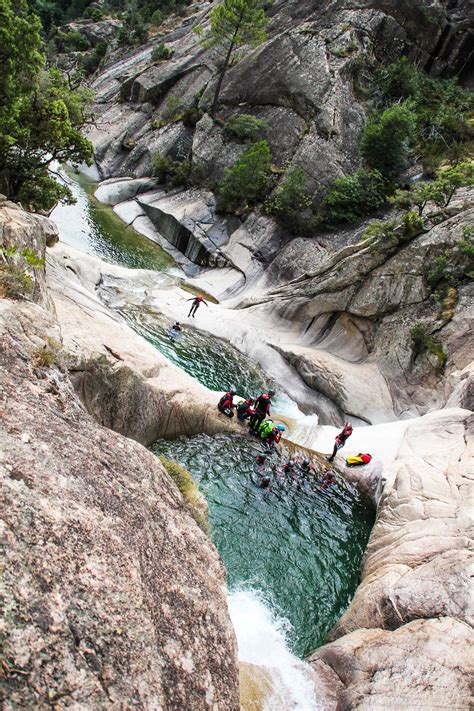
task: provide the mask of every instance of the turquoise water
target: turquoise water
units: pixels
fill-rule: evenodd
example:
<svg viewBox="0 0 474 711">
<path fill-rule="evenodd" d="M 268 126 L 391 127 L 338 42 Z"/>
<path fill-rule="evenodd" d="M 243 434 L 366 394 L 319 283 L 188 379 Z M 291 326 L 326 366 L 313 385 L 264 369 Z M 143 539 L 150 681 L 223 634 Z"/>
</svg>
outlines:
<svg viewBox="0 0 474 711">
<path fill-rule="evenodd" d="M 240 395 L 256 395 L 268 388 L 270 382 L 258 367 L 253 365 L 250 360 L 226 342 L 193 329 L 185 327 L 176 340 L 169 337 L 171 322 L 157 317 L 138 307 L 126 306 L 120 308 L 120 312 L 124 315 L 131 327 L 143 336 L 171 361 L 211 390 L 222 391 L 234 385 Z"/>
<path fill-rule="evenodd" d="M 373 513 L 355 489 L 340 480 L 327 492 L 318 491 L 318 485 L 277 478 L 281 455 L 274 454 L 272 491 L 265 492 L 257 486 L 258 478 L 253 470 L 253 460 L 261 445 L 249 437 L 201 436 L 156 443 L 152 450 L 178 461 L 189 469 L 208 500 L 213 539 L 225 563 L 231 588 L 241 585 L 263 592 L 272 607 L 291 622 L 290 642 L 296 654 L 304 656 L 322 642 L 327 632 L 346 608 L 357 585 L 360 563 L 374 519 Z M 176 342 L 168 337 L 170 322 L 139 307 L 126 306 L 118 309 L 131 326 L 174 363 L 213 390 L 222 391 L 234 384 L 241 395 L 254 395 L 268 388 L 270 382 L 258 367 L 227 343 L 192 329 L 186 329 Z M 60 228 L 61 240 L 74 247 L 113 263 L 130 267 L 169 271 L 175 264 L 160 248 L 123 225 L 110 208 L 102 206 L 90 196 L 95 185 L 82 179 L 70 184 L 78 202 L 73 206 L 58 206 L 51 215 Z"/>
<path fill-rule="evenodd" d="M 179 462 L 188 469 L 208 501 L 213 540 L 226 566 L 230 588 L 245 586 L 268 594 L 270 604 L 292 623 L 288 641 L 298 657 L 307 655 L 323 642 L 327 633 L 347 607 L 357 585 L 361 560 L 374 519 L 374 513 L 355 488 L 340 479 L 323 491 L 317 481 L 294 481 L 283 472 L 282 465 L 287 459 L 284 453 L 275 453 L 266 470 L 272 474 L 271 492 L 258 487 L 259 477 L 253 469 L 255 454 L 263 450 L 254 438 L 223 435 L 213 437 L 201 436 L 156 442 L 152 451 Z"/>
<path fill-rule="evenodd" d="M 59 227 L 61 240 L 73 247 L 112 263 L 132 268 L 152 269 L 158 271 L 167 271 L 176 265 L 171 257 L 157 245 L 125 225 L 115 214 L 111 207 L 100 204 L 93 196 L 96 184 L 84 177 L 69 170 L 61 172 L 77 202 L 72 205 L 58 205 L 50 215 Z"/>
</svg>

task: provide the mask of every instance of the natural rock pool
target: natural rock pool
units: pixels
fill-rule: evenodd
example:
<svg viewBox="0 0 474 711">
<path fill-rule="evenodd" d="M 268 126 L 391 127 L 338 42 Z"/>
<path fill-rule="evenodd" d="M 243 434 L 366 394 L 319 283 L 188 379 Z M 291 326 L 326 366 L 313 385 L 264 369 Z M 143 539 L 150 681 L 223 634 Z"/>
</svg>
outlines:
<svg viewBox="0 0 474 711">
<path fill-rule="evenodd" d="M 290 647 L 301 658 L 322 643 L 327 632 L 346 608 L 357 585 L 361 559 L 374 519 L 373 511 L 356 490 L 340 478 L 326 491 L 321 491 L 316 483 L 298 483 L 279 476 L 285 453 L 274 454 L 272 462 L 273 479 L 271 493 L 265 493 L 257 486 L 253 466 L 259 443 L 246 436 L 200 436 L 156 443 L 152 451 L 180 462 L 189 469 L 208 501 L 212 536 L 227 568 L 230 588 L 234 590 L 241 588 L 262 593 L 269 608 L 288 621 L 287 630 Z M 221 391 L 233 384 L 241 394 L 255 394 L 268 386 L 269 380 L 260 368 L 226 342 L 192 329 L 186 329 L 176 342 L 168 337 L 169 324 L 138 306 L 122 304 L 118 310 L 130 325 L 177 365 L 211 389 Z M 174 263 L 160 248 L 124 225 L 108 207 L 103 207 L 92 198 L 92 183 L 73 182 L 71 186 L 77 200 L 75 205 L 58 207 L 51 216 L 59 225 L 61 241 L 108 261 L 130 267 L 167 271 L 173 270 Z M 280 395 L 276 405 L 288 408 L 288 402 Z"/>
<path fill-rule="evenodd" d="M 327 490 L 321 490 L 316 481 L 294 481 L 282 471 L 282 465 L 287 459 L 286 453 L 275 454 L 267 469 L 273 472 L 271 491 L 267 492 L 257 486 L 258 477 L 253 470 L 255 456 L 262 448 L 250 435 L 238 436 L 219 435 L 214 437 L 200 435 L 196 437 L 157 442 L 152 449 L 156 453 L 177 461 L 189 469 L 207 500 L 213 540 L 223 559 L 228 572 L 230 589 L 244 587 L 263 592 L 272 606 L 290 622 L 289 637 L 292 649 L 298 656 L 305 656 L 323 642 L 326 634 L 347 607 L 357 584 L 361 559 L 374 519 L 374 513 L 355 488 L 339 478 Z"/>
</svg>

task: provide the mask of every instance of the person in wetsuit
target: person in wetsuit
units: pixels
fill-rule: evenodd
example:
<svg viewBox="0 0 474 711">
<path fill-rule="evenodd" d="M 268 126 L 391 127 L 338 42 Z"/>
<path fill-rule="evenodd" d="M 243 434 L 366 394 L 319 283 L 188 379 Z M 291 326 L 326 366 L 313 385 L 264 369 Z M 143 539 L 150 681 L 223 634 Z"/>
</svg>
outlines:
<svg viewBox="0 0 474 711">
<path fill-rule="evenodd" d="M 342 431 L 336 436 L 334 448 L 332 454 L 327 459 L 328 462 L 332 462 L 336 455 L 338 450 L 343 447 L 346 441 L 350 436 L 352 434 L 353 430 L 352 426 L 350 422 L 346 422 Z"/>
<path fill-rule="evenodd" d="M 204 303 L 207 307 L 208 305 L 203 298 L 202 295 L 198 295 L 197 297 L 189 299 L 186 300 L 188 301 L 192 301 L 192 304 L 190 310 L 188 314 L 188 318 L 192 316 L 194 318 L 197 310 L 201 303 Z"/>
<path fill-rule="evenodd" d="M 267 394 L 262 393 L 256 400 L 255 403 L 254 413 L 250 419 L 250 427 L 254 432 L 258 432 L 259 426 L 266 417 L 270 415 L 271 399 L 275 394 L 274 390 L 269 390 Z"/>
<path fill-rule="evenodd" d="M 219 411 L 225 415 L 230 418 L 234 416 L 234 407 L 233 398 L 237 393 L 235 388 L 230 388 L 230 390 L 223 395 L 219 401 L 217 406 Z"/>
<path fill-rule="evenodd" d="M 253 403 L 253 399 L 247 398 L 236 405 L 237 416 L 239 420 L 243 420 L 252 417 L 254 414 Z"/>
</svg>

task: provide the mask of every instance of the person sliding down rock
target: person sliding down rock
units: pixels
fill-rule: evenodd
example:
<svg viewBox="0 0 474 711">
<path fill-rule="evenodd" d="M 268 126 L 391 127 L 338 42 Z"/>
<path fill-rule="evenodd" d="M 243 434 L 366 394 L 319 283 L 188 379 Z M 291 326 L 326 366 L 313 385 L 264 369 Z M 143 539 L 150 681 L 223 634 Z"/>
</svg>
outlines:
<svg viewBox="0 0 474 711">
<path fill-rule="evenodd" d="M 255 412 L 251 417 L 249 426 L 254 432 L 258 432 L 259 426 L 266 417 L 270 415 L 271 399 L 275 394 L 274 390 L 269 390 L 267 394 L 262 394 L 255 400 Z"/>
<path fill-rule="evenodd" d="M 180 332 L 182 332 L 182 328 L 179 322 L 177 321 L 176 321 L 171 328 L 168 335 L 173 339 L 178 337 Z"/>
<path fill-rule="evenodd" d="M 236 410 L 238 419 L 242 421 L 253 416 L 254 414 L 254 410 L 252 407 L 253 403 L 253 399 L 249 398 L 243 400 L 236 405 Z"/>
<path fill-rule="evenodd" d="M 233 411 L 234 407 L 233 398 L 237 393 L 236 388 L 232 388 L 223 395 L 219 401 L 218 406 L 218 410 L 225 415 L 230 418 L 234 416 L 234 412 Z"/>
<path fill-rule="evenodd" d="M 197 310 L 201 303 L 204 303 L 207 307 L 208 305 L 203 298 L 202 295 L 198 295 L 197 297 L 189 299 L 186 300 L 188 301 L 192 301 L 192 304 L 188 315 L 188 319 L 191 315 L 194 318 Z"/>
<path fill-rule="evenodd" d="M 330 457 L 326 457 L 328 462 L 332 462 L 334 459 L 338 450 L 343 447 L 346 441 L 350 436 L 352 434 L 353 430 L 352 426 L 350 422 L 346 422 L 342 431 L 337 435 L 335 439 L 335 443 L 333 451 Z"/>
</svg>

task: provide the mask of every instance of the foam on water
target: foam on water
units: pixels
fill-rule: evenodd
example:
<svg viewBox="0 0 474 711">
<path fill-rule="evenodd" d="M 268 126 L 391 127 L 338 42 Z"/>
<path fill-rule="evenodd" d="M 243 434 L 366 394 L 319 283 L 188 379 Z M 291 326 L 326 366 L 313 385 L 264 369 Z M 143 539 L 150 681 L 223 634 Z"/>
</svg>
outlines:
<svg viewBox="0 0 474 711">
<path fill-rule="evenodd" d="M 310 667 L 291 653 L 287 641 L 287 634 L 290 627 L 288 620 L 276 614 L 261 592 L 247 589 L 238 589 L 229 594 L 228 600 L 230 615 L 237 635 L 239 661 L 248 662 L 267 669 L 271 674 L 273 692 L 265 705 L 265 711 L 279 711 L 283 708 L 294 711 L 316 711 L 321 708 L 316 699 L 314 685 L 310 677 L 311 673 Z"/>
</svg>

